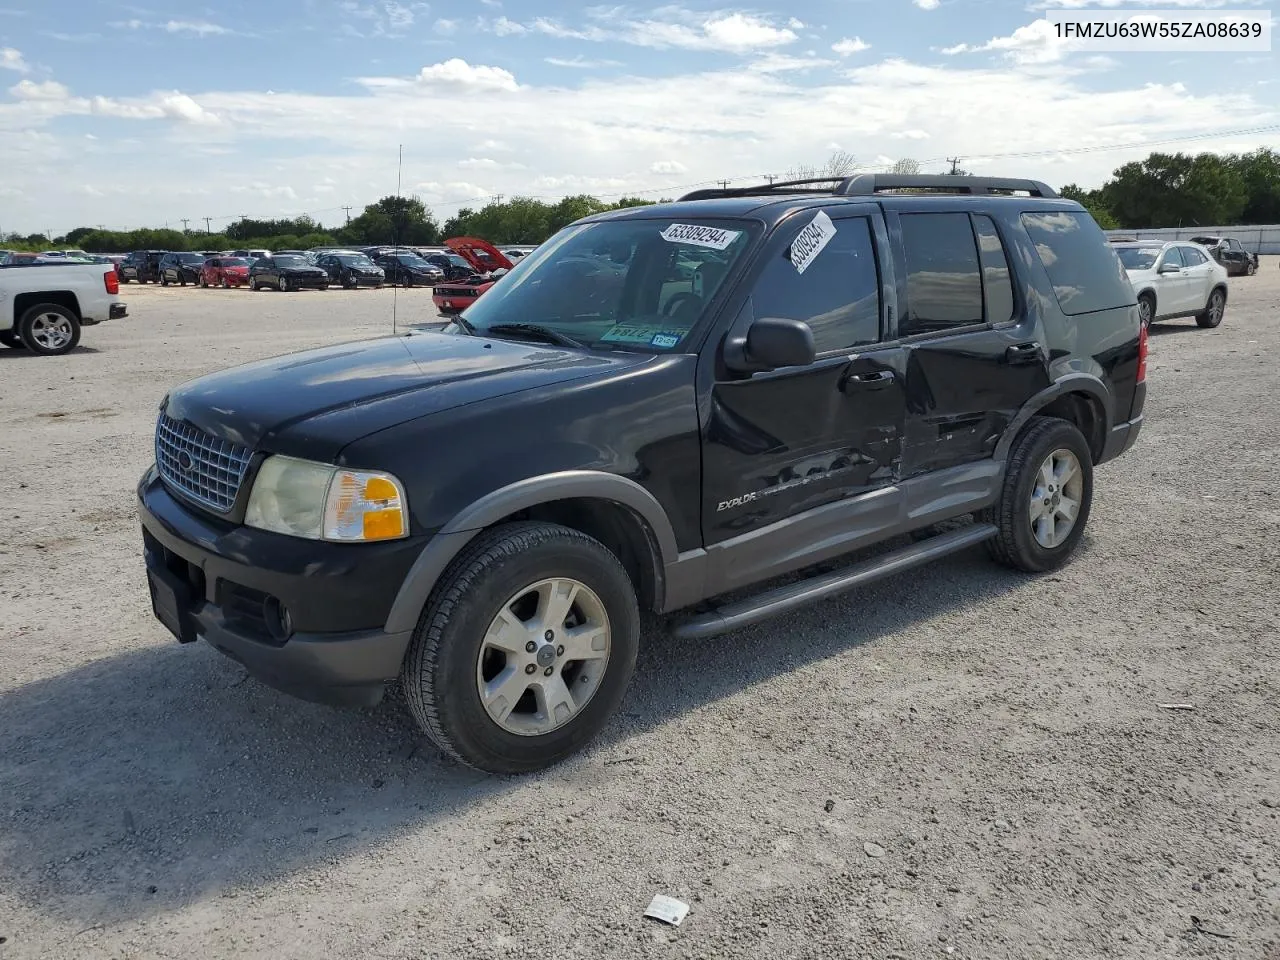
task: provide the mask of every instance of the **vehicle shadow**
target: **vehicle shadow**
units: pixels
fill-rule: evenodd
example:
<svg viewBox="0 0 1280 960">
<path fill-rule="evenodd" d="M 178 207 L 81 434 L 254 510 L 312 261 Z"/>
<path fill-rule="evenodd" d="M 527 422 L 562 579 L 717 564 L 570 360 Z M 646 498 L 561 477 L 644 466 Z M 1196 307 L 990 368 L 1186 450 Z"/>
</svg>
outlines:
<svg viewBox="0 0 1280 960">
<path fill-rule="evenodd" d="M 56 358 L 38 355 L 25 348 L 20 349 L 0 347 L 0 360 L 18 360 L 22 359 L 33 360 L 50 361 Z M 62 356 L 85 354 L 98 354 L 102 352 L 99 348 L 92 347 L 81 344 Z"/>
<path fill-rule="evenodd" d="M 352 856 L 466 812 L 501 817 L 504 795 L 532 778 L 488 777 L 447 760 L 423 739 L 397 695 L 374 710 L 344 710 L 300 702 L 247 679 L 243 669 L 202 643 L 186 646 L 161 641 L 157 627 L 139 649 L 93 662 L 0 695 L 0 887 L 41 911 L 88 925 L 150 916 L 199 899 L 262 887 L 339 857 Z M 702 642 L 677 642 L 656 619 L 647 626 L 635 678 L 621 711 L 589 750 L 531 779 L 563 783 L 598 783 L 618 759 L 645 759 L 645 733 L 673 718 L 763 682 L 937 616 L 961 603 L 981 603 L 1015 588 L 1026 579 L 991 563 L 978 547 L 756 627 Z"/>
<path fill-rule="evenodd" d="M 1203 328 L 1199 327 L 1192 318 L 1184 322 L 1178 320 L 1166 321 L 1159 321 L 1151 324 L 1148 328 L 1148 335 L 1153 338 L 1173 334 L 1194 332 L 1201 333 L 1208 332 Z"/>
</svg>

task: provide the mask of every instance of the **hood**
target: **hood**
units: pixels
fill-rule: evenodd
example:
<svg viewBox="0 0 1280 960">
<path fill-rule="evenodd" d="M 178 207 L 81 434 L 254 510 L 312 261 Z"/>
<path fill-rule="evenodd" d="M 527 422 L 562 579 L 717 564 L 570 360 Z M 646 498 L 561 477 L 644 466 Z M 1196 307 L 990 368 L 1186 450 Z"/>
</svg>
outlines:
<svg viewBox="0 0 1280 960">
<path fill-rule="evenodd" d="M 187 421 L 216 436 L 253 448 L 334 463 L 343 447 L 364 436 L 431 413 L 527 389 L 579 379 L 646 362 L 646 355 L 625 353 L 591 354 L 527 343 L 439 333 L 387 337 L 320 348 L 237 366 L 184 383 L 170 392 L 165 409 L 169 416 Z"/>
<path fill-rule="evenodd" d="M 247 274 L 249 270 L 249 267 L 244 265 L 230 265 L 217 268 L 229 273 L 240 273 Z"/>
<path fill-rule="evenodd" d="M 472 237 L 458 237 L 445 240 L 445 246 L 462 257 L 479 273 L 489 273 L 497 269 L 510 270 L 514 266 L 513 262 L 491 244 L 481 239 Z"/>
</svg>

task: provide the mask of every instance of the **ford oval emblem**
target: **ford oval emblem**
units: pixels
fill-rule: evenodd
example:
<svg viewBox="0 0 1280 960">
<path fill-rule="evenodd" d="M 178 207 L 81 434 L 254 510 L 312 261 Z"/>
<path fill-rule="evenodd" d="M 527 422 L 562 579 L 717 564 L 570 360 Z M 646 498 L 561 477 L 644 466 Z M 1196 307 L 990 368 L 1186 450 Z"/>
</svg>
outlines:
<svg viewBox="0 0 1280 960">
<path fill-rule="evenodd" d="M 177 460 L 179 468 L 185 473 L 190 473 L 194 466 L 194 461 L 191 455 L 188 451 L 184 450 L 179 452 Z"/>
</svg>

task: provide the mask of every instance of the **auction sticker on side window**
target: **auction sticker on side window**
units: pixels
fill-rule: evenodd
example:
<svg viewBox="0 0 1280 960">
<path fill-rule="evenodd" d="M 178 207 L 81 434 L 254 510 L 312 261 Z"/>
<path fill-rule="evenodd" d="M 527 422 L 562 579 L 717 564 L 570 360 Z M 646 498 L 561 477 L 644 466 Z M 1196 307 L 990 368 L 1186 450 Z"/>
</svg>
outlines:
<svg viewBox="0 0 1280 960">
<path fill-rule="evenodd" d="M 742 232 L 714 227 L 676 223 L 670 225 L 660 233 L 663 239 L 673 243 L 679 243 L 724 251 Z"/>
<path fill-rule="evenodd" d="M 802 274 L 836 234 L 835 225 L 824 211 L 819 211 L 811 222 L 803 228 L 791 245 L 791 261 L 797 272 Z"/>
</svg>

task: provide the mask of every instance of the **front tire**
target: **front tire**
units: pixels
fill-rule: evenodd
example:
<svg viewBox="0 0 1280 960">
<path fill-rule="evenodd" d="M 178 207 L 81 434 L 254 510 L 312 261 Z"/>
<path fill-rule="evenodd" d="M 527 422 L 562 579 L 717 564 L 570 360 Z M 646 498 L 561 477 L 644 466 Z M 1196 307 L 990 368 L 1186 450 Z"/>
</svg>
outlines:
<svg viewBox="0 0 1280 960">
<path fill-rule="evenodd" d="M 1076 426 L 1062 419 L 1036 416 L 1019 437 L 1009 455 L 1000 496 L 995 505 L 982 512 L 980 520 L 997 525 L 998 534 L 987 542 L 988 551 L 997 562 L 1020 571 L 1037 573 L 1052 570 L 1064 564 L 1081 540 L 1090 512 L 1093 487 L 1093 459 L 1086 440 Z"/>
<path fill-rule="evenodd" d="M 478 536 L 448 568 L 421 617 L 401 671 L 407 703 L 417 722 L 444 752 L 468 765 L 493 774 L 525 773 L 546 768 L 579 751 L 595 737 L 619 707 L 635 666 L 640 627 L 638 604 L 632 583 L 618 559 L 598 541 L 570 528 L 548 523 L 520 522 L 499 526 Z"/>
<path fill-rule="evenodd" d="M 1247 265 L 1245 272 L 1247 276 L 1252 276 L 1256 275 L 1257 271 L 1257 264 L 1251 261 Z"/>
<path fill-rule="evenodd" d="M 46 356 L 67 354 L 78 344 L 81 334 L 80 320 L 68 309 L 56 304 L 40 304 L 29 309 L 23 314 L 18 327 L 23 344 L 34 353 Z"/>
<path fill-rule="evenodd" d="M 1156 301 L 1152 294 L 1143 292 L 1137 299 L 1141 323 L 1144 328 L 1148 328 L 1155 317 Z"/>
<path fill-rule="evenodd" d="M 1209 329 L 1219 327 L 1225 313 L 1226 293 L 1222 288 L 1216 288 L 1211 293 L 1204 310 L 1195 317 L 1198 327 Z"/>
</svg>

